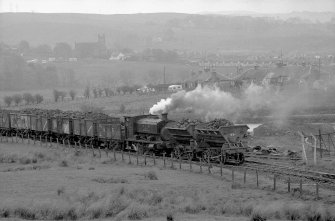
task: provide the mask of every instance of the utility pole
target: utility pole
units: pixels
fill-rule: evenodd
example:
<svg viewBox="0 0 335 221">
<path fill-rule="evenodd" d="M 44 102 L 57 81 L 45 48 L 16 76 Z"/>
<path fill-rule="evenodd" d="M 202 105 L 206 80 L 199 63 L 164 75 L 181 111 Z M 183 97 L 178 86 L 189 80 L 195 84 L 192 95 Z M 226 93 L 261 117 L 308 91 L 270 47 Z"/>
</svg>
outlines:
<svg viewBox="0 0 335 221">
<path fill-rule="evenodd" d="M 166 75 L 166 69 L 164 64 L 163 73 L 163 84 L 167 83 L 166 82 L 165 73 Z"/>
</svg>

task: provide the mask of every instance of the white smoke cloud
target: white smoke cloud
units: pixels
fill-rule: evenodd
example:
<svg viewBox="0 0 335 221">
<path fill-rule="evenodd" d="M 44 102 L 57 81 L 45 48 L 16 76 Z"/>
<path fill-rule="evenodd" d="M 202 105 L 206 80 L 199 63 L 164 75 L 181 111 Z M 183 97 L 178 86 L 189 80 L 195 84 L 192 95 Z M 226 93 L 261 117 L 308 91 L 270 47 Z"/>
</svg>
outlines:
<svg viewBox="0 0 335 221">
<path fill-rule="evenodd" d="M 218 88 L 204 87 L 198 86 L 194 91 L 181 91 L 171 95 L 168 99 L 163 99 L 149 109 L 151 114 L 159 114 L 173 111 L 178 112 L 192 111 L 196 115 L 201 117 L 205 120 L 211 120 L 215 118 L 224 118 L 235 121 L 246 115 L 244 114 L 263 113 L 258 110 L 270 110 L 272 115 L 281 123 L 285 121 L 290 114 L 296 110 L 300 110 L 312 105 L 311 99 L 308 99 L 309 93 L 308 91 L 303 91 L 297 88 L 289 89 L 284 92 L 271 87 L 268 84 L 262 85 L 251 84 L 238 95 L 234 95 L 228 92 L 223 91 Z"/>
<path fill-rule="evenodd" d="M 192 110 L 195 114 L 203 117 L 207 120 L 220 117 L 235 119 L 244 111 L 249 110 L 256 110 L 264 107 L 270 104 L 272 100 L 270 95 L 273 95 L 272 91 L 268 88 L 252 84 L 242 93 L 241 97 L 237 97 L 228 92 L 223 91 L 218 88 L 203 87 L 199 86 L 194 90 L 189 92 L 183 91 L 173 94 L 169 98 L 161 100 L 150 109 L 150 114 L 159 114 L 174 111 L 179 111 Z"/>
</svg>

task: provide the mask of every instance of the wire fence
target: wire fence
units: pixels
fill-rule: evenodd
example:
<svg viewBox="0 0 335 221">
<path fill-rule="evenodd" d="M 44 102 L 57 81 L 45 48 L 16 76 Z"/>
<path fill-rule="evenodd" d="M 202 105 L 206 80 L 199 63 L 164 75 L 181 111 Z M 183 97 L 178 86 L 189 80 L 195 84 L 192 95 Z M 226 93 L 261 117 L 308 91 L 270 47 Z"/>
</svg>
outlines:
<svg viewBox="0 0 335 221">
<path fill-rule="evenodd" d="M 148 167 L 152 166 L 167 169 L 186 171 L 201 174 L 206 174 L 231 182 L 231 188 L 247 187 L 252 188 L 265 189 L 283 193 L 290 193 L 298 197 L 309 196 L 313 195 L 316 200 L 329 196 L 329 191 L 333 192 L 335 189 L 335 180 L 329 179 L 330 184 L 325 184 L 322 179 L 304 177 L 285 173 L 285 171 L 279 173 L 268 168 L 256 168 L 249 165 L 241 165 L 237 166 L 231 165 L 226 165 L 222 163 L 213 163 L 209 161 L 204 162 L 203 160 L 195 161 L 182 159 L 181 157 L 167 156 L 157 156 L 154 154 L 142 154 L 135 152 L 111 149 L 96 148 L 92 145 L 76 143 L 74 145 L 64 140 L 61 141 L 57 139 L 53 143 L 51 139 L 45 139 L 27 138 L 16 136 L 6 137 L 8 136 L 0 136 L 0 143 L 18 143 L 30 145 L 36 145 L 48 148 L 57 148 L 65 151 L 72 150 L 85 152 L 99 158 L 106 157 L 111 160 L 124 162 L 132 165 Z M 321 188 L 325 190 L 322 195 Z"/>
</svg>

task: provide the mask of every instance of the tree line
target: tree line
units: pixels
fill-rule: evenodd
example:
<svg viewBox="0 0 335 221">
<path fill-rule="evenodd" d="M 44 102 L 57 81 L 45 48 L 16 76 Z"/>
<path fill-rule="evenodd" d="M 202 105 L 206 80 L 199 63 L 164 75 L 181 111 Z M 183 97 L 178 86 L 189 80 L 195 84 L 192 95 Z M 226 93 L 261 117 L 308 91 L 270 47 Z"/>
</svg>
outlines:
<svg viewBox="0 0 335 221">
<path fill-rule="evenodd" d="M 17 106 L 23 102 L 25 102 L 26 105 L 33 104 L 37 104 L 41 103 L 44 99 L 42 95 L 38 94 L 33 95 L 30 93 L 25 93 L 23 94 L 16 94 L 12 96 L 6 96 L 2 99 L 4 99 L 4 102 L 8 107 L 14 104 Z"/>
</svg>

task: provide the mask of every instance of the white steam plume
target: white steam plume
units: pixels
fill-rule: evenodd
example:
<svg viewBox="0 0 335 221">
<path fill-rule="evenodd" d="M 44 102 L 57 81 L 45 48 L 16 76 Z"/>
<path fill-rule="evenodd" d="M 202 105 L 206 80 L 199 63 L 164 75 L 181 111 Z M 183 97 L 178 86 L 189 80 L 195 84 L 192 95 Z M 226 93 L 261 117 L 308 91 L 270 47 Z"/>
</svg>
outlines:
<svg viewBox="0 0 335 221">
<path fill-rule="evenodd" d="M 163 99 L 149 109 L 151 114 L 159 114 L 174 111 L 178 112 L 191 111 L 195 114 L 202 117 L 206 120 L 210 120 L 216 118 L 227 118 L 231 120 L 236 120 L 249 111 L 257 111 L 266 108 L 272 110 L 272 114 L 284 121 L 288 115 L 297 108 L 305 106 L 308 101 L 303 93 L 295 91 L 287 93 L 280 93 L 270 87 L 252 84 L 242 92 L 240 96 L 235 96 L 228 92 L 223 91 L 217 88 L 204 87 L 198 86 L 194 91 L 181 91 L 171 95 L 168 99 Z"/>
</svg>

